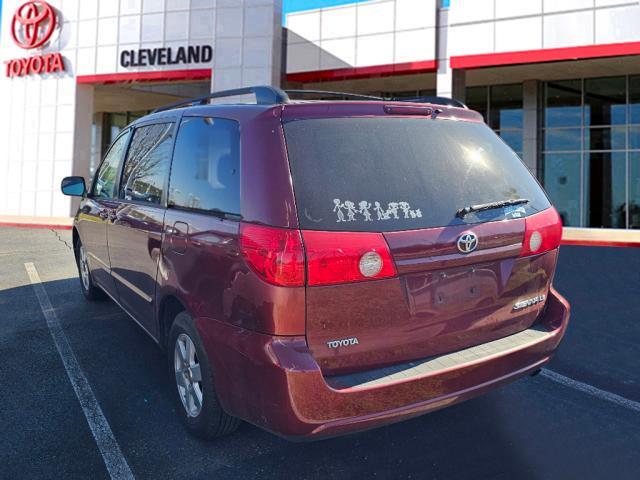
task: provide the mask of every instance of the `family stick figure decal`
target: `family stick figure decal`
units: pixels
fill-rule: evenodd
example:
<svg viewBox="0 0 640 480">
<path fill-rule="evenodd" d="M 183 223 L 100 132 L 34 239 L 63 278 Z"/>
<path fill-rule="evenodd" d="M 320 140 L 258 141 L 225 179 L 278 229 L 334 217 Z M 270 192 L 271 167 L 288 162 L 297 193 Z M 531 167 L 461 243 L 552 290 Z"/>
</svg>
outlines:
<svg viewBox="0 0 640 480">
<path fill-rule="evenodd" d="M 357 204 L 349 200 L 342 201 L 337 198 L 333 200 L 334 206 L 333 211 L 337 216 L 336 223 L 357 221 L 361 219 L 356 214 L 360 214 L 366 222 L 374 221 L 371 211 L 372 209 L 372 204 L 364 199 Z M 389 202 L 384 209 L 379 201 L 375 201 L 373 205 L 373 211 L 377 217 L 377 221 L 396 220 L 400 220 L 401 213 L 405 219 L 413 219 L 422 218 L 422 213 L 420 209 L 413 210 L 408 202 Z"/>
</svg>

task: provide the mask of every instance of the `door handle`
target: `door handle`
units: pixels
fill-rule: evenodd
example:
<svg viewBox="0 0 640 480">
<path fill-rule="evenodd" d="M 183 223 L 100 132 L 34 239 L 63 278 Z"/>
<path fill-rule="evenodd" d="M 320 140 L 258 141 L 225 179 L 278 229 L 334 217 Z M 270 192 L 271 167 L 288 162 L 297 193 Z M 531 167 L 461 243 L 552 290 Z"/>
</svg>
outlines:
<svg viewBox="0 0 640 480">
<path fill-rule="evenodd" d="M 187 252 L 187 248 L 189 233 L 189 226 L 183 222 L 175 222 L 173 226 L 166 225 L 165 230 L 169 239 L 170 249 L 179 254 L 183 254 Z"/>
</svg>

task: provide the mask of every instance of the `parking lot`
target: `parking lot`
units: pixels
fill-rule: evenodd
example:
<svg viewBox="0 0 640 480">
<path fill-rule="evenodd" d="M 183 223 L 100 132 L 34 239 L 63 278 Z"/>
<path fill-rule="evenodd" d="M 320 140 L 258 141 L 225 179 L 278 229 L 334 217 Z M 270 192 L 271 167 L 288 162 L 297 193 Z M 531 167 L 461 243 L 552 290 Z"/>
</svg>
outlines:
<svg viewBox="0 0 640 480">
<path fill-rule="evenodd" d="M 105 433 L 92 431 L 65 366 L 65 356 L 56 343 L 48 319 L 54 318 L 117 443 L 122 459 L 136 478 L 445 478 L 638 478 L 640 455 L 640 250 L 631 248 L 563 246 L 555 285 L 572 303 L 572 322 L 559 352 L 541 376 L 525 378 L 482 397 L 410 421 L 359 434 L 312 443 L 291 443 L 244 423 L 235 435 L 211 443 L 191 438 L 181 424 L 170 394 L 171 383 L 163 354 L 144 332 L 111 301 L 88 303 L 82 297 L 70 248 L 70 231 L 0 228 L 0 411 L 0 478 L 110 478 L 104 459 L 115 452 L 100 449 L 95 437 Z M 33 264 L 53 309 L 43 311 L 25 264 Z"/>
</svg>

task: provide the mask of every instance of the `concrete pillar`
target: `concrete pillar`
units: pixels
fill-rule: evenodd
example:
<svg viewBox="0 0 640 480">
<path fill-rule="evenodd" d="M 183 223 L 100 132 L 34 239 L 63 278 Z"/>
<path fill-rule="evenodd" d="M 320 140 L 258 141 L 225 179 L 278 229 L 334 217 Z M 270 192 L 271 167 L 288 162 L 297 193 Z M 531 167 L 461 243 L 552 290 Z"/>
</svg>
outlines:
<svg viewBox="0 0 640 480">
<path fill-rule="evenodd" d="M 212 91 L 218 91 L 246 86 L 265 85 L 279 86 L 282 73 L 282 0 L 255 0 L 234 6 L 232 2 L 225 2 L 232 6 L 219 6 L 216 11 L 215 48 L 212 82 Z"/>
<path fill-rule="evenodd" d="M 75 97 L 75 106 L 74 129 L 73 150 L 72 175 L 84 177 L 88 189 L 90 184 L 90 174 L 89 169 L 91 161 L 92 131 L 94 108 L 94 85 L 77 84 L 76 88 Z M 70 215 L 74 215 L 80 201 L 75 197 L 71 199 Z M 58 193 L 54 191 L 54 195 Z"/>
<path fill-rule="evenodd" d="M 450 68 L 449 41 L 449 9 L 445 9 L 439 8 L 437 16 L 437 53 L 438 67 L 436 75 L 436 87 L 438 96 L 453 98 L 465 102 L 466 78 L 466 72 L 463 70 L 453 70 Z"/>
<path fill-rule="evenodd" d="M 523 81 L 523 160 L 532 173 L 537 176 L 538 175 L 539 141 L 539 90 L 540 92 L 539 82 L 535 80 Z"/>
</svg>

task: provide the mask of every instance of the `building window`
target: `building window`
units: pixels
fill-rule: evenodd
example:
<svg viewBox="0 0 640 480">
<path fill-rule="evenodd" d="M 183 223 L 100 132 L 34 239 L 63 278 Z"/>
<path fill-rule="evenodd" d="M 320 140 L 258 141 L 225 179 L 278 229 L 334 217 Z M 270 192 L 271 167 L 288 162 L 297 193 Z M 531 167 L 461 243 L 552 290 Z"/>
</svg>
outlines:
<svg viewBox="0 0 640 480">
<path fill-rule="evenodd" d="M 421 90 L 413 90 L 391 91 L 376 92 L 372 95 L 379 96 L 384 98 L 403 99 L 408 99 L 424 97 L 429 97 L 436 96 L 436 89 L 423 89 Z"/>
<path fill-rule="evenodd" d="M 129 112 L 107 113 L 104 114 L 102 128 L 102 152 L 105 152 L 109 147 L 115 138 L 117 137 L 121 130 L 134 121 L 150 113 L 149 111 L 140 111 L 136 112 Z"/>
<path fill-rule="evenodd" d="M 575 226 L 601 228 L 640 228 L 640 170 L 638 163 L 640 156 L 640 77 L 622 77 L 614 77 L 548 82 L 544 85 L 544 109 L 543 113 L 541 178 L 547 192 L 556 206 L 566 226 Z"/>
<path fill-rule="evenodd" d="M 522 83 L 512 85 L 502 85 L 487 87 L 471 87 L 466 89 L 466 103 L 468 107 L 481 113 L 489 126 L 521 157 L 523 149 L 523 96 Z"/>
</svg>

